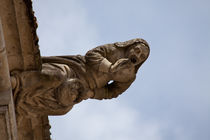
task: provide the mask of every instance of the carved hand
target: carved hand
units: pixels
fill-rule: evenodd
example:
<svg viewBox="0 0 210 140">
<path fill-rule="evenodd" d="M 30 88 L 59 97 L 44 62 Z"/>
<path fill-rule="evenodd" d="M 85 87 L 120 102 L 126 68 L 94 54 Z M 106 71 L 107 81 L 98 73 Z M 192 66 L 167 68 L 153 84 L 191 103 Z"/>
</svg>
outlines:
<svg viewBox="0 0 210 140">
<path fill-rule="evenodd" d="M 127 58 L 123 58 L 121 59 L 120 59 L 113 64 L 110 69 L 112 79 L 115 81 L 122 82 L 126 82 L 135 78 L 135 65 L 132 65 L 134 64 L 130 61 L 131 60 Z"/>
<path fill-rule="evenodd" d="M 113 73 L 120 71 L 128 67 L 129 67 L 130 63 L 129 65 L 130 61 L 128 58 L 123 58 L 121 59 L 120 59 L 117 61 L 112 65 L 111 64 L 110 72 Z"/>
</svg>

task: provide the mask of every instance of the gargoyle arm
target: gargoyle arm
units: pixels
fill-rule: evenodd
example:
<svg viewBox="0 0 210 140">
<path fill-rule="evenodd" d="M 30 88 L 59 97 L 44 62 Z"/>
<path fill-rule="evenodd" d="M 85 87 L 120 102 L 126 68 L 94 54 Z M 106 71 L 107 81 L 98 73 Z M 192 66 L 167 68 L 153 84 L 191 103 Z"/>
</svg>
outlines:
<svg viewBox="0 0 210 140">
<path fill-rule="evenodd" d="M 103 45 L 105 46 L 100 46 L 93 49 L 87 52 L 85 56 L 86 61 L 88 65 L 92 68 L 101 72 L 103 72 L 108 73 L 110 68 L 112 64 L 108 59 L 107 61 L 107 54 L 109 54 L 109 52 L 112 46 L 108 45 Z"/>
<path fill-rule="evenodd" d="M 91 98 L 100 100 L 105 99 L 110 99 L 115 98 L 117 97 L 129 88 L 132 83 L 135 79 L 135 78 L 133 79 L 128 82 L 119 82 L 115 81 L 110 84 L 108 84 L 105 86 L 101 88 L 98 88 L 94 89 L 94 96 Z"/>
</svg>

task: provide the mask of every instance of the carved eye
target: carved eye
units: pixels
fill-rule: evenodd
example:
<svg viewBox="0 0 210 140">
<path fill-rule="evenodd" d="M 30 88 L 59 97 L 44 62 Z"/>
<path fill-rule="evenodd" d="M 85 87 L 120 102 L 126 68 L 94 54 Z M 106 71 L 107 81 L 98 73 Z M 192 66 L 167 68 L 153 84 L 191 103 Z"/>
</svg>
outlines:
<svg viewBox="0 0 210 140">
<path fill-rule="evenodd" d="M 147 57 L 143 54 L 141 54 L 140 58 L 143 59 L 145 59 Z"/>
</svg>

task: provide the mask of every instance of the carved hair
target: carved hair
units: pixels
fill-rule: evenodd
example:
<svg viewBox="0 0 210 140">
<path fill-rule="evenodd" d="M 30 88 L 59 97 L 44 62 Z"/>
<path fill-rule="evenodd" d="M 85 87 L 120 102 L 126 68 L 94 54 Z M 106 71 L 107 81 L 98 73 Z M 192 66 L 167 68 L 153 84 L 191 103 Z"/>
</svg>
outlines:
<svg viewBox="0 0 210 140">
<path fill-rule="evenodd" d="M 139 44 L 143 43 L 145 45 L 149 47 L 149 45 L 145 40 L 140 38 L 136 38 L 136 39 L 129 40 L 124 42 L 117 42 L 113 44 L 117 46 L 117 47 L 121 47 L 123 48 L 126 47 L 124 48 L 129 47 L 135 44 Z"/>
</svg>

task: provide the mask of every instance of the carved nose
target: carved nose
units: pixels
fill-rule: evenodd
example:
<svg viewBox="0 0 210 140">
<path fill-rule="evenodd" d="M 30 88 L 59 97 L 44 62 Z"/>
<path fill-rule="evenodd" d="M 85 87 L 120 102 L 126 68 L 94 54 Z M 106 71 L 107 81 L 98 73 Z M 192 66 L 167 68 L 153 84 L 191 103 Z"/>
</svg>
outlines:
<svg viewBox="0 0 210 140">
<path fill-rule="evenodd" d="M 138 48 L 134 48 L 135 53 L 140 54 L 142 52 L 141 48 L 137 47 Z"/>
</svg>

